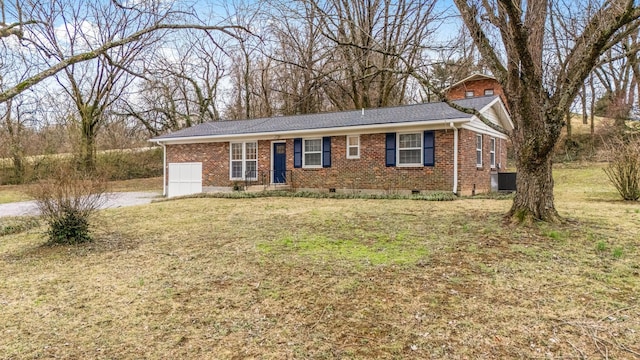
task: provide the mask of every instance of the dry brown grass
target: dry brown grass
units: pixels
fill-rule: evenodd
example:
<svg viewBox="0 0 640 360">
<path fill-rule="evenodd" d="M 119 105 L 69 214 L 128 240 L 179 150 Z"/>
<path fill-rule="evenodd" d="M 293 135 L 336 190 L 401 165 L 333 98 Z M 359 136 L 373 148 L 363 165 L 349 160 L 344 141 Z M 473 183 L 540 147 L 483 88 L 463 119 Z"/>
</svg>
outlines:
<svg viewBox="0 0 640 360">
<path fill-rule="evenodd" d="M 113 181 L 109 182 L 109 187 L 110 191 L 120 192 L 135 191 L 162 191 L 162 177 L 155 177 L 151 178 L 147 178 Z"/>
<path fill-rule="evenodd" d="M 116 181 L 110 181 L 108 184 L 109 191 L 121 192 L 132 191 L 162 191 L 162 177 L 153 177 L 155 178 L 136 179 Z M 0 188 L 0 204 L 31 200 L 31 198 L 28 194 L 28 187 L 31 185 L 2 185 Z"/>
<path fill-rule="evenodd" d="M 465 359 L 558 358 L 605 358 L 630 359 L 640 357 L 640 272 L 637 228 L 640 224 L 640 204 L 617 201 L 614 188 L 607 185 L 600 168 L 589 167 L 556 170 L 558 209 L 573 220 L 566 225 L 520 228 L 503 225 L 502 216 L 510 207 L 510 200 L 470 199 L 448 202 L 263 198 L 257 199 L 188 199 L 106 211 L 95 243 L 73 247 L 44 247 L 41 230 L 0 238 L 0 303 L 0 358 L 116 358 L 255 359 L 422 358 Z"/>
<path fill-rule="evenodd" d="M 20 185 L 2 185 L 0 188 L 0 204 L 15 202 L 25 201 L 30 199 L 26 192 L 26 186 Z"/>
<path fill-rule="evenodd" d="M 572 133 L 577 135 L 580 134 L 590 134 L 590 119 L 588 124 L 582 124 L 582 114 L 576 114 L 572 114 L 572 119 L 571 123 L 572 127 Z M 603 130 L 612 125 L 613 120 L 609 118 L 602 117 L 596 116 L 594 119 L 594 129 L 596 133 L 602 132 Z M 566 133 L 566 127 L 564 127 L 562 131 L 564 135 Z"/>
</svg>

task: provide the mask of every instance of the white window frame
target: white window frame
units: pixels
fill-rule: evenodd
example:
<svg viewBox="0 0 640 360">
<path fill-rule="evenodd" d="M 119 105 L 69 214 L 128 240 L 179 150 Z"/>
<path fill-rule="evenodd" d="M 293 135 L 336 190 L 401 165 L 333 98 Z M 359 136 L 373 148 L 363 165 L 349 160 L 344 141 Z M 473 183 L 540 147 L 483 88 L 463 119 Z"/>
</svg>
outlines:
<svg viewBox="0 0 640 360">
<path fill-rule="evenodd" d="M 495 169 L 496 167 L 496 138 L 492 138 L 494 137 L 490 138 L 490 165 L 492 169 Z"/>
<path fill-rule="evenodd" d="M 423 147 L 424 137 L 422 132 L 407 132 L 403 133 L 397 133 L 396 140 L 396 167 L 424 167 L 424 151 Z M 401 150 L 419 150 L 420 155 L 420 159 L 419 163 L 412 163 L 402 164 L 400 161 L 401 158 L 400 155 Z M 400 148 L 400 137 L 403 135 L 415 135 L 415 134 L 419 135 L 420 143 L 420 147 L 406 148 Z"/>
<path fill-rule="evenodd" d="M 347 135 L 346 138 L 346 158 L 349 159 L 359 159 L 360 157 L 360 136 L 358 135 Z M 356 145 L 351 145 L 349 144 L 349 140 L 350 138 L 354 138 L 358 141 Z M 356 155 L 350 155 L 350 149 L 354 147 L 357 151 Z"/>
<path fill-rule="evenodd" d="M 323 146 L 323 139 L 321 138 L 310 138 L 306 139 L 302 139 L 302 167 L 305 168 L 322 168 Z M 306 154 L 313 154 L 315 153 L 319 153 L 320 155 L 320 164 L 316 165 L 307 165 L 306 162 Z M 320 141 L 320 149 L 319 151 L 307 152 L 306 149 L 306 145 L 305 147 L 307 141 L 313 141 L 315 140 Z"/>
<path fill-rule="evenodd" d="M 483 164 L 483 153 L 482 149 L 483 143 L 483 138 L 482 134 L 476 134 L 476 165 L 478 168 L 482 168 Z M 478 163 L 478 159 L 480 160 Z"/>
<path fill-rule="evenodd" d="M 465 98 L 471 98 L 475 97 L 475 91 L 473 90 L 465 90 Z"/>
<path fill-rule="evenodd" d="M 484 91 L 484 95 L 487 96 L 491 96 L 495 95 L 495 92 L 493 88 L 489 89 L 485 89 Z"/>
<path fill-rule="evenodd" d="M 248 141 L 246 142 L 230 142 L 229 147 L 229 174 L 230 180 L 257 180 L 258 162 L 258 157 L 259 152 L 258 147 L 258 141 Z M 255 161 L 256 167 L 256 172 L 255 177 L 246 178 L 247 166 L 247 162 L 252 162 Z M 239 160 L 233 160 L 233 144 L 242 144 L 242 158 Z M 242 163 L 242 177 L 233 177 L 233 162 L 239 162 L 240 160 Z M 247 159 L 247 144 L 255 144 L 256 154 L 256 159 Z"/>
</svg>

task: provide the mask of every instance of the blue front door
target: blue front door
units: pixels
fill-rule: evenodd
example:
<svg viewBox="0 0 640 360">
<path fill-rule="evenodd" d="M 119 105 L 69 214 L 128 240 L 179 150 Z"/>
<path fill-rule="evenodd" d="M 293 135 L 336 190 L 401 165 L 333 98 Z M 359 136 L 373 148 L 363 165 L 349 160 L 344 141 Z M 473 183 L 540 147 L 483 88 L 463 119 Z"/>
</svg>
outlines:
<svg viewBox="0 0 640 360">
<path fill-rule="evenodd" d="M 278 184 L 282 184 L 286 183 L 286 143 L 273 143 L 273 183 Z"/>
</svg>

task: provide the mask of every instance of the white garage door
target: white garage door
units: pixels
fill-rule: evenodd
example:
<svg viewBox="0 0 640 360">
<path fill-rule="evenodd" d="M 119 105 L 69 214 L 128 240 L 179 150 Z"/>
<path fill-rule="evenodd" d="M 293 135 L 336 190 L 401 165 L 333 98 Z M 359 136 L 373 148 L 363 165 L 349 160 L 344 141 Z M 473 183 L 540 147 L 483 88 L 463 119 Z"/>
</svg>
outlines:
<svg viewBox="0 0 640 360">
<path fill-rule="evenodd" d="M 168 163 L 168 175 L 169 179 L 168 184 L 168 197 L 172 197 L 200 193 L 202 192 L 202 162 L 192 163 Z"/>
</svg>

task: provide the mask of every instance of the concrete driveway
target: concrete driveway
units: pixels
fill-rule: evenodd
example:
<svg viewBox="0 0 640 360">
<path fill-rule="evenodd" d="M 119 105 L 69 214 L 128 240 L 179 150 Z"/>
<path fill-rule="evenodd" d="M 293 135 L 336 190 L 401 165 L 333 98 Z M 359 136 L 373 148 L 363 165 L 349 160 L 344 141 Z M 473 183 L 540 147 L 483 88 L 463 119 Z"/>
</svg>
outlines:
<svg viewBox="0 0 640 360">
<path fill-rule="evenodd" d="M 120 192 L 116 193 L 109 193 L 106 203 L 101 208 L 114 208 L 147 204 L 151 203 L 151 201 L 162 194 L 155 192 Z M 0 217 L 20 216 L 31 215 L 38 215 L 38 210 L 35 201 L 26 201 L 22 202 L 0 204 Z"/>
</svg>

